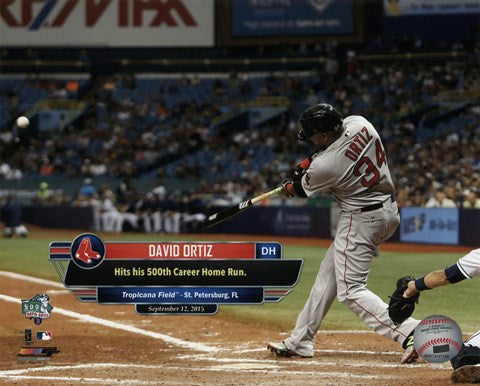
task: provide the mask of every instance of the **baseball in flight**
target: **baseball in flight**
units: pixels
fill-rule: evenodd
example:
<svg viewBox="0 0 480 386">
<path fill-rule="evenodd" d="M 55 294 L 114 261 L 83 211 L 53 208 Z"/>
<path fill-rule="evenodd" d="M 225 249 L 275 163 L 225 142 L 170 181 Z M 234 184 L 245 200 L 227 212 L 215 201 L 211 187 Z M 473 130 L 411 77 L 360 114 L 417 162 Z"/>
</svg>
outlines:
<svg viewBox="0 0 480 386">
<path fill-rule="evenodd" d="M 24 116 L 21 116 L 17 118 L 16 123 L 20 128 L 27 128 L 29 126 L 29 122 L 30 123 L 28 118 Z"/>
</svg>

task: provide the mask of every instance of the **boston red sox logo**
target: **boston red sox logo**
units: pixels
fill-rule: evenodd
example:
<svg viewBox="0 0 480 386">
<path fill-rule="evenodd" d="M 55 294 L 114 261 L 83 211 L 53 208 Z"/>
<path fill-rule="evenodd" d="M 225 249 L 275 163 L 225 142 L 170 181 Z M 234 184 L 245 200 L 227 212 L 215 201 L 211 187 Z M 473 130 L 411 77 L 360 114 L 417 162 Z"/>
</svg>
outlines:
<svg viewBox="0 0 480 386">
<path fill-rule="evenodd" d="M 99 265 L 103 260 L 105 256 L 105 246 L 102 240 L 97 236 L 93 234 L 82 234 L 75 239 L 72 244 L 71 251 L 72 258 L 76 265 L 84 269 L 90 269 L 95 267 Z"/>
</svg>

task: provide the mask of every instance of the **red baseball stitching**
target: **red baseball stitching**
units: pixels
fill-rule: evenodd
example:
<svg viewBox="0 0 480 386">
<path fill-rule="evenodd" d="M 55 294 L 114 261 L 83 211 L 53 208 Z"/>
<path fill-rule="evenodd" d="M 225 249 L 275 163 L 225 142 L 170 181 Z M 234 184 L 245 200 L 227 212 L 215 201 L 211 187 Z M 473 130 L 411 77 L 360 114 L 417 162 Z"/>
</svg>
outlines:
<svg viewBox="0 0 480 386">
<path fill-rule="evenodd" d="M 425 319 L 423 320 L 418 324 L 423 325 L 428 325 L 446 323 L 452 321 L 450 318 L 446 317 L 445 318 L 429 319 Z"/>
<path fill-rule="evenodd" d="M 417 351 L 419 355 L 422 355 L 425 350 L 430 347 L 441 343 L 447 343 L 453 345 L 459 352 L 460 348 L 460 344 L 456 341 L 450 338 L 436 338 L 428 341 L 421 346 Z"/>
</svg>

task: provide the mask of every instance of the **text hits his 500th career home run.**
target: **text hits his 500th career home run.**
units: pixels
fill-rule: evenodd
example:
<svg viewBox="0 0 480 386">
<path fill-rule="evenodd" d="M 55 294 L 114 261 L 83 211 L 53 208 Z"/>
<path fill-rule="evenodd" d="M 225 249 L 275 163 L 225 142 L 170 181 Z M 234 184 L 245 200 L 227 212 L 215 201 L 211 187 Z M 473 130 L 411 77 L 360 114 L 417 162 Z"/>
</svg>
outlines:
<svg viewBox="0 0 480 386">
<path fill-rule="evenodd" d="M 150 267 L 146 269 L 140 267 L 138 268 L 133 267 L 132 269 L 120 267 L 116 267 L 114 270 L 114 276 L 159 276 L 157 277 L 166 276 L 196 276 L 203 277 L 228 276 L 232 277 L 243 276 L 247 276 L 246 272 L 242 269 L 235 269 L 231 268 L 223 269 L 210 269 L 206 268 L 198 269 L 181 269 L 176 267 L 172 269 L 168 267 L 162 268 L 152 268 Z"/>
</svg>

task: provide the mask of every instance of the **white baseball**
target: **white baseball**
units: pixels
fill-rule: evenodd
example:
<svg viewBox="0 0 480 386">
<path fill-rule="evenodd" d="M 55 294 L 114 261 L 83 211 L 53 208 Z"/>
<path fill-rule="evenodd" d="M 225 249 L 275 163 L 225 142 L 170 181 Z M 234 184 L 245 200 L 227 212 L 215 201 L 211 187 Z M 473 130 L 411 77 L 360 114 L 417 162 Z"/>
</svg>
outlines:
<svg viewBox="0 0 480 386">
<path fill-rule="evenodd" d="M 29 122 L 30 123 L 28 118 L 24 116 L 21 116 L 17 118 L 16 123 L 20 128 L 27 128 L 29 126 Z"/>
<path fill-rule="evenodd" d="M 427 362 L 444 362 L 452 359 L 457 355 L 461 348 L 463 343 L 462 338 L 462 333 L 457 323 L 447 316 L 441 315 L 432 315 L 422 320 L 417 326 L 414 331 L 414 347 L 418 354 Z"/>
</svg>

